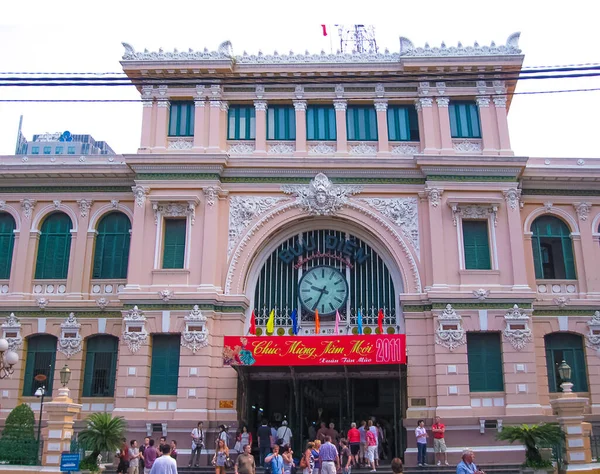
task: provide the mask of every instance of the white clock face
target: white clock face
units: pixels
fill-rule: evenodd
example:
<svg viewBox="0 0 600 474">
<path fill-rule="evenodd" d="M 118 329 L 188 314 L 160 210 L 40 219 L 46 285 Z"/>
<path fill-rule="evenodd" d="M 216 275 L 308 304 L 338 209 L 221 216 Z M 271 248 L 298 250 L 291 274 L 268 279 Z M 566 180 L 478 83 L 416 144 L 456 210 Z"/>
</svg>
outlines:
<svg viewBox="0 0 600 474">
<path fill-rule="evenodd" d="M 344 307 L 348 294 L 348 285 L 345 277 L 340 271 L 332 267 L 326 266 L 320 266 L 311 269 L 304 273 L 299 284 L 299 296 L 303 307 L 307 310 L 313 313 L 318 310 L 320 315 L 327 315 L 332 314 Z"/>
</svg>

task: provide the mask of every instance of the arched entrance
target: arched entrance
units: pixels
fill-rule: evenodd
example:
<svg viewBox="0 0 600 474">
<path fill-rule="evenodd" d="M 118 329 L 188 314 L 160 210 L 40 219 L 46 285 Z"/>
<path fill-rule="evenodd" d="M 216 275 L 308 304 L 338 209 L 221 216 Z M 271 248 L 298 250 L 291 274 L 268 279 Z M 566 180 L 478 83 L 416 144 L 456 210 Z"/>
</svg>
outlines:
<svg viewBox="0 0 600 474">
<path fill-rule="evenodd" d="M 383 334 L 404 334 L 404 325 L 399 302 L 404 285 L 401 273 L 391 252 L 371 231 L 340 219 L 311 218 L 301 220 L 272 234 L 255 254 L 246 279 L 246 294 L 251 303 L 249 314 L 253 310 L 258 336 L 290 336 L 295 333 L 292 313 L 296 312 L 296 335 L 301 336 L 348 336 L 359 333 L 370 335 L 379 334 L 379 312 L 383 314 L 382 326 Z M 262 367 L 238 367 L 242 420 L 255 429 L 263 417 L 278 427 L 285 418 L 293 432 L 294 450 L 299 449 L 313 435 L 312 426 L 318 428 L 319 422 L 334 423 L 336 430 L 346 433 L 351 423 L 372 418 L 381 425 L 385 432 L 384 456 L 389 457 L 403 454 L 405 443 L 402 421 L 406 408 L 406 369 L 404 365 L 383 363 L 379 365 L 365 365 Z M 267 323 L 272 312 L 274 316 L 273 332 L 267 330 Z M 319 314 L 319 331 L 315 331 L 317 311 Z"/>
</svg>

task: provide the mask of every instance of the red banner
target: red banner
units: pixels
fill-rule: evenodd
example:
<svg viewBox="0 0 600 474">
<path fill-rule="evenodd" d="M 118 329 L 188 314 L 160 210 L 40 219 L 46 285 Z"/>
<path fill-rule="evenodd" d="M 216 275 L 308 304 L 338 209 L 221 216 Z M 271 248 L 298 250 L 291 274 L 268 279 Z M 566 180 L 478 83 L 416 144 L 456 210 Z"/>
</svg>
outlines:
<svg viewBox="0 0 600 474">
<path fill-rule="evenodd" d="M 406 364 L 406 342 L 405 335 L 355 335 L 333 336 L 272 336 L 256 337 L 224 336 L 223 358 L 225 365 L 264 366 L 290 366 L 400 364 Z"/>
</svg>

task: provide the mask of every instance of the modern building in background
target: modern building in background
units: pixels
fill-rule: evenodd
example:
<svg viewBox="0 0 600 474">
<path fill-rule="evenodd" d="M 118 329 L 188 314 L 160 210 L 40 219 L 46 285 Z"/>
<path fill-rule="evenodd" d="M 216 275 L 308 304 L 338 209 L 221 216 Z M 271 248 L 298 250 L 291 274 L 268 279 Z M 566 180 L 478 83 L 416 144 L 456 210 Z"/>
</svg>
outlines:
<svg viewBox="0 0 600 474">
<path fill-rule="evenodd" d="M 67 131 L 61 133 L 48 133 L 33 135 L 33 141 L 26 141 L 20 131 L 16 154 L 25 155 L 112 155 L 116 154 L 109 145 L 104 141 L 97 141 L 90 135 L 74 134 Z"/>
<path fill-rule="evenodd" d="M 523 59 L 516 34 L 501 46 L 416 47 L 403 37 L 398 50 L 372 53 L 235 55 L 228 41 L 212 52 L 137 52 L 127 44 L 122 67 L 138 88 L 143 99 L 141 141 L 137 155 L 69 157 L 67 141 L 32 141 L 27 147 L 65 146 L 65 158 L 51 162 L 28 149 L 26 162 L 21 156 L 2 157 L 0 168 L 0 306 L 3 332 L 21 359 L 15 375 L 1 386 L 1 418 L 21 401 L 37 408 L 35 375 L 46 374 L 48 397 L 53 396 L 64 363 L 71 369 L 70 392 L 86 414 L 104 410 L 126 418 L 130 437 L 165 436 L 178 440 L 181 459 L 187 463 L 190 430 L 201 420 L 212 430 L 218 425 L 247 423 L 253 431 L 261 417 L 288 421 L 299 449 L 310 422 L 331 420 L 345 431 L 351 422 L 374 417 L 386 428 L 391 452 L 414 462 L 416 450 L 412 433 L 418 419 L 444 418 L 451 461 L 457 461 L 464 446 L 476 449 L 479 462 L 523 460 L 521 447 L 497 444 L 495 433 L 508 424 L 556 420 L 549 403 L 560 394 L 559 363 L 570 364 L 575 392 L 589 398 L 586 421 L 600 422 L 600 159 L 521 157 L 511 149 L 507 117 Z M 361 334 L 377 343 L 376 363 L 295 362 L 281 353 L 272 366 L 260 365 L 248 349 L 255 337 L 269 337 L 262 350 L 317 336 L 334 344 Z M 379 345 L 381 334 L 406 336 L 407 363 L 397 363 L 394 348 Z M 239 336 L 239 347 L 224 347 L 224 337 Z"/>
</svg>

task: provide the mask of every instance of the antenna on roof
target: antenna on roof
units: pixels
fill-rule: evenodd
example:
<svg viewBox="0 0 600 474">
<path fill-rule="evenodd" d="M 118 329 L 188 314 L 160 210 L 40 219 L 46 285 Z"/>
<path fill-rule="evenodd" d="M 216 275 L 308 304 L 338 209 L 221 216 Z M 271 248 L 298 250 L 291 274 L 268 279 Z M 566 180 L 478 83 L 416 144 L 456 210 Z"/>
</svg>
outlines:
<svg viewBox="0 0 600 474">
<path fill-rule="evenodd" d="M 375 37 L 375 27 L 372 25 L 366 25 L 358 24 L 356 25 L 335 25 L 338 29 L 338 34 L 340 38 L 340 49 L 342 53 L 377 53 L 378 49 Z"/>
</svg>

